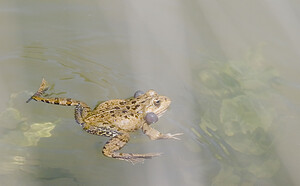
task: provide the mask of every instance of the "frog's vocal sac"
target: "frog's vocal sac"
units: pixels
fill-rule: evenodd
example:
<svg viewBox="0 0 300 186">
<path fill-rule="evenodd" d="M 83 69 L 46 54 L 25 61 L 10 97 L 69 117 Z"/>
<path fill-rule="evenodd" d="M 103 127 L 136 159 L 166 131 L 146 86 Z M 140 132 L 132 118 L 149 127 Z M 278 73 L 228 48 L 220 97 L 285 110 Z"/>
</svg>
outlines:
<svg viewBox="0 0 300 186">
<path fill-rule="evenodd" d="M 114 99 L 103 102 L 97 106 L 92 110 L 86 103 L 69 98 L 47 98 L 42 96 L 47 89 L 47 82 L 43 79 L 38 91 L 26 101 L 28 102 L 31 100 L 40 101 L 46 103 L 67 106 L 75 106 L 75 120 L 88 133 L 96 135 L 109 137 L 111 138 L 105 145 L 102 150 L 102 152 L 105 156 L 121 160 L 128 161 L 132 163 L 143 162 L 144 159 L 149 159 L 160 155 L 160 153 L 148 153 L 144 154 L 128 153 L 123 153 L 117 152 L 129 142 L 131 132 L 141 129 L 151 140 L 162 139 L 180 139 L 175 136 L 182 135 L 182 133 L 170 134 L 171 133 L 164 134 L 151 127 L 146 121 L 145 116 L 151 112 L 157 115 L 158 118 L 162 116 L 170 105 L 171 101 L 168 97 L 157 94 L 154 90 L 150 90 L 145 93 L 134 98 L 124 99 Z"/>
</svg>

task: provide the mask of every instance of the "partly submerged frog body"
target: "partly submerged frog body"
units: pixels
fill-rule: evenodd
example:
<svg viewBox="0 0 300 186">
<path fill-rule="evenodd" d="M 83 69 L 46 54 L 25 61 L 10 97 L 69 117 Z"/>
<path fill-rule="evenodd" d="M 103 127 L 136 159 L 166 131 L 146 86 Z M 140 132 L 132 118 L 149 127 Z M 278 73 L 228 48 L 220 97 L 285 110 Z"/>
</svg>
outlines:
<svg viewBox="0 0 300 186">
<path fill-rule="evenodd" d="M 92 111 L 88 105 L 81 101 L 74 100 L 70 98 L 45 98 L 41 95 L 47 90 L 46 81 L 43 79 L 39 89 L 27 102 L 33 99 L 37 101 L 41 101 L 47 103 L 68 106 L 75 106 L 75 119 L 78 124 L 81 125 L 86 132 L 97 135 L 111 137 L 111 139 L 104 145 L 102 152 L 105 156 L 128 161 L 134 163 L 160 155 L 160 153 L 134 154 L 135 153 L 120 153 L 116 151 L 120 150 L 129 141 L 130 137 L 129 133 L 134 131 L 140 128 L 151 140 L 172 138 L 174 139 L 178 139 L 176 136 L 182 133 L 174 134 L 163 134 L 149 126 L 145 119 L 146 115 L 151 112 L 157 115 L 158 118 L 162 116 L 169 106 L 172 101 L 167 97 L 158 95 L 154 90 L 150 90 L 143 94 L 137 97 L 128 99 L 115 99 L 106 101 L 100 104 Z"/>
</svg>

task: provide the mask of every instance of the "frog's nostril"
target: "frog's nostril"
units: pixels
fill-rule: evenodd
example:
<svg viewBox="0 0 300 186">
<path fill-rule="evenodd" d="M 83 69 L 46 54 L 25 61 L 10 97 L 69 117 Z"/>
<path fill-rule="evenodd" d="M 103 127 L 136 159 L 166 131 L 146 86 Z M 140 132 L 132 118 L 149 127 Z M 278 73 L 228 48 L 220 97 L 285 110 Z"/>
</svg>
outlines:
<svg viewBox="0 0 300 186">
<path fill-rule="evenodd" d="M 168 98 L 165 98 L 163 99 L 167 102 L 168 102 L 172 101 Z"/>
</svg>

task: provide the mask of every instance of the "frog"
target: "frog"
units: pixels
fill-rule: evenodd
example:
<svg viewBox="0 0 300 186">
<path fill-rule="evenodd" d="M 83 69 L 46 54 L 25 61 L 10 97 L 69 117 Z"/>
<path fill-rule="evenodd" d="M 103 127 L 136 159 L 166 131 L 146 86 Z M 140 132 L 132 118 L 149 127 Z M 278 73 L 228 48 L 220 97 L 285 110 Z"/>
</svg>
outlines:
<svg viewBox="0 0 300 186">
<path fill-rule="evenodd" d="M 145 159 L 150 159 L 161 155 L 161 153 L 146 153 L 142 154 L 138 153 L 126 153 L 118 152 L 129 142 L 131 133 L 140 129 L 148 136 L 150 140 L 167 139 L 171 139 L 180 140 L 179 136 L 184 133 L 169 134 L 171 133 L 162 133 L 150 126 L 151 123 L 147 122 L 146 116 L 150 113 L 158 118 L 160 118 L 168 109 L 171 103 L 171 99 L 166 96 L 159 95 L 157 92 L 151 89 L 145 93 L 136 95 L 133 97 L 125 99 L 114 99 L 105 101 L 97 105 L 93 110 L 84 102 L 70 98 L 52 97 L 43 96 L 49 87 L 47 81 L 43 78 L 38 91 L 31 96 L 26 102 L 33 100 L 41 102 L 63 106 L 75 106 L 75 121 L 81 126 L 83 130 L 90 134 L 101 136 L 111 137 L 105 144 L 102 149 L 102 154 L 107 157 L 130 162 L 134 164 L 140 162 L 144 162 Z"/>
</svg>

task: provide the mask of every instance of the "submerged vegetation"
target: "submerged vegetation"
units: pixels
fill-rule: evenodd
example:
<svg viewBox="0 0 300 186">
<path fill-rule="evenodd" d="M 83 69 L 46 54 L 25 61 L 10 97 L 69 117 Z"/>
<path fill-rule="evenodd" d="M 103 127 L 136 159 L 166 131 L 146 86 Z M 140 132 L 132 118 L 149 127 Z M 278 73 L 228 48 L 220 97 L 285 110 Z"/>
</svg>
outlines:
<svg viewBox="0 0 300 186">
<path fill-rule="evenodd" d="M 276 111 L 272 105 L 271 98 L 274 93 L 278 84 L 279 77 L 276 71 L 267 65 L 260 51 L 250 51 L 243 60 L 236 60 L 222 61 L 212 60 L 196 71 L 195 84 L 197 92 L 201 119 L 198 130 L 197 128 L 192 129 L 200 141 L 205 144 L 210 150 L 213 156 L 218 160 L 220 167 L 217 174 L 212 181 L 213 185 L 254 185 L 258 179 L 272 183 L 272 180 L 281 179 L 274 176 L 280 173 L 281 164 L 272 144 L 272 138 L 269 133 L 276 118 Z"/>
<path fill-rule="evenodd" d="M 18 93 L 13 93 L 10 97 L 8 106 L 5 110 L 0 113 L 0 120 L 2 124 L 2 131 L 7 131 L 3 133 L 1 139 L 8 143 L 13 144 L 24 147 L 29 146 L 37 146 L 41 138 L 49 137 L 52 136 L 51 131 L 56 127 L 56 122 L 33 122 L 28 118 L 24 116 L 27 115 L 23 112 L 27 110 L 22 108 L 24 104 L 24 100 L 26 96 L 30 95 L 30 93 L 25 91 Z"/>
</svg>

